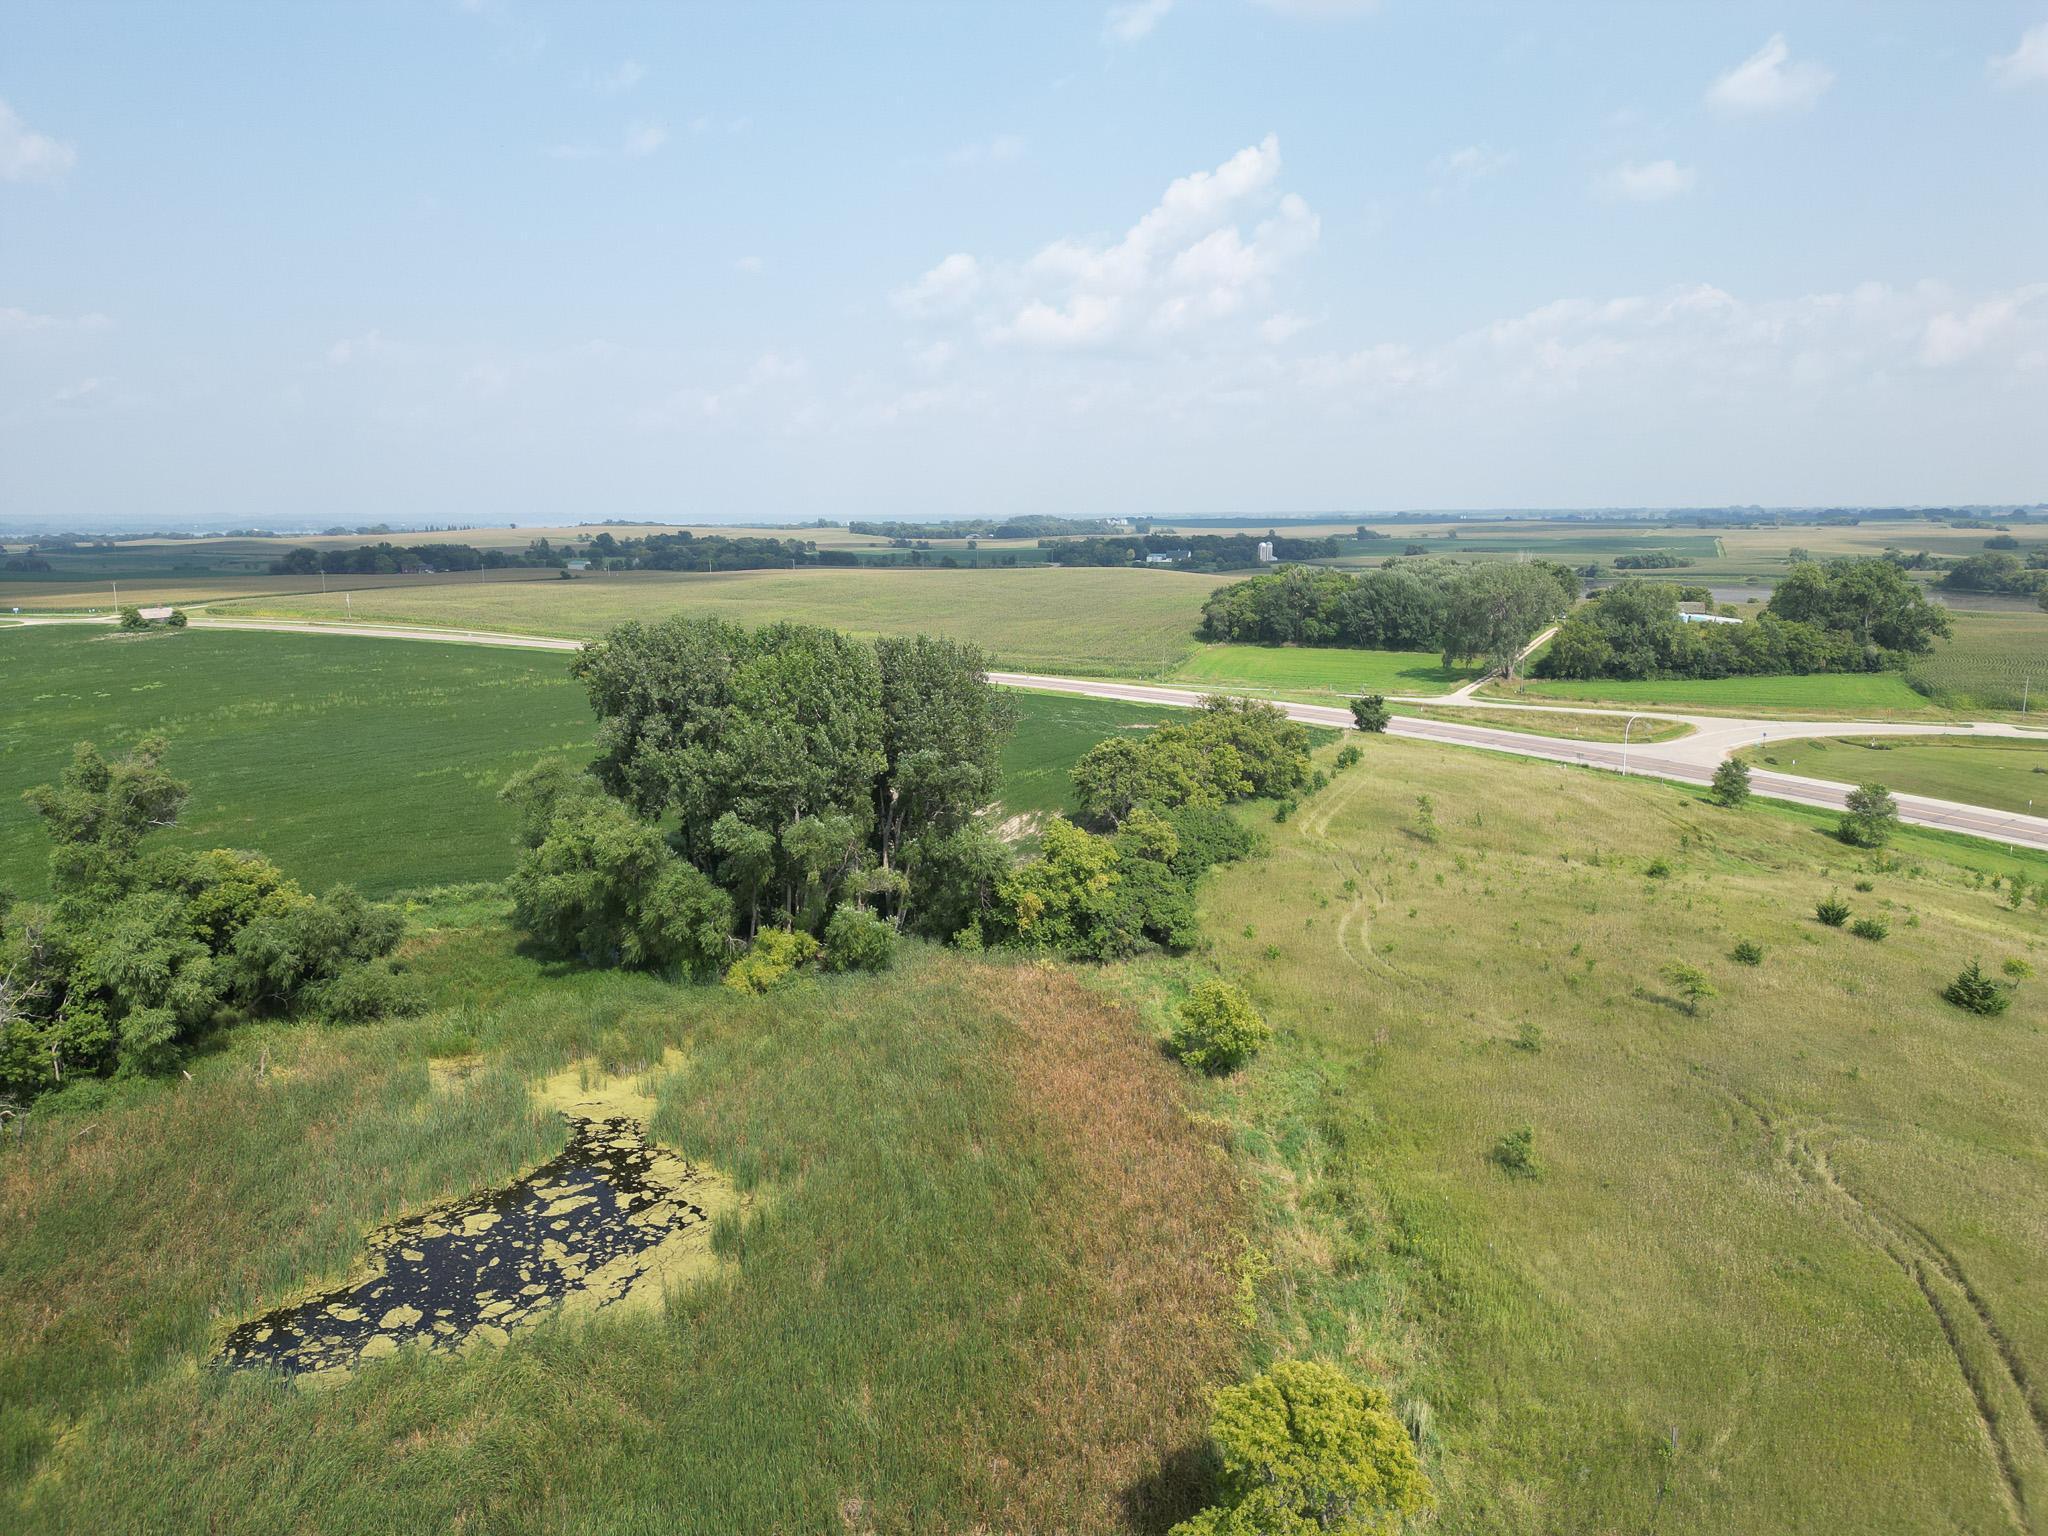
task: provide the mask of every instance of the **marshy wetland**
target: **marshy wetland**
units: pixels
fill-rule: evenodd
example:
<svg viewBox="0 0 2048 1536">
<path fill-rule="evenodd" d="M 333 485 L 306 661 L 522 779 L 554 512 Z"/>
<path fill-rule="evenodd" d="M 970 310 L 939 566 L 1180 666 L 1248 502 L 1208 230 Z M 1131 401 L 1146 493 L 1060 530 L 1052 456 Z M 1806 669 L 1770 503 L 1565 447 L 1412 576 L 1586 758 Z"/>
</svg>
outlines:
<svg viewBox="0 0 2048 1536">
<path fill-rule="evenodd" d="M 716 1268 L 711 1238 L 717 1218 L 742 1202 L 728 1180 L 651 1141 L 646 1124 L 654 1102 L 621 1079 L 596 1079 L 573 1067 L 542 1084 L 537 1098 L 561 1112 L 571 1131 L 564 1151 L 505 1186 L 450 1201 L 372 1233 L 364 1273 L 336 1287 L 282 1306 L 233 1328 L 222 1347 L 220 1362 L 231 1367 L 267 1367 L 306 1379 L 329 1379 L 411 1344 L 442 1352 L 507 1341 L 508 1331 L 556 1311 L 585 1311 L 631 1301 L 651 1300 Z M 459 1093 L 464 1075 L 459 1064 L 435 1072 L 436 1083 Z"/>
</svg>

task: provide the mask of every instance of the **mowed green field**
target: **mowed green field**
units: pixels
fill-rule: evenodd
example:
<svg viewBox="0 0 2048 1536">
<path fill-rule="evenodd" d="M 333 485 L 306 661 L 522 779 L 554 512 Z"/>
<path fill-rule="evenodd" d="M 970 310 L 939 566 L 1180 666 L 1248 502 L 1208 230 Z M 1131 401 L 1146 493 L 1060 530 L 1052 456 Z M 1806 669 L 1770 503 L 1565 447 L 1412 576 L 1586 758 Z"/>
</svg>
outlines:
<svg viewBox="0 0 2048 1536">
<path fill-rule="evenodd" d="M 1493 685 L 1484 690 L 1487 695 L 1541 702 L 1570 700 L 1616 706 L 1656 706 L 1720 714 L 1803 715 L 1810 717 L 1896 717 L 1900 715 L 1939 713 L 1931 701 L 1914 691 L 1899 672 L 1742 677 L 1717 679 L 1527 681 L 1508 687 Z"/>
<path fill-rule="evenodd" d="M 1930 736 L 1925 738 L 1789 739 L 1743 750 L 1738 755 L 1756 765 L 1812 777 L 1856 784 L 1879 782 L 1896 791 L 1947 799 L 2021 813 L 2048 812 L 2048 735 L 2040 740 Z"/>
<path fill-rule="evenodd" d="M 1449 692 L 1481 675 L 1480 669 L 1466 667 L 1444 668 L 1434 653 L 1315 647 L 1286 647 L 1240 644 L 1204 644 L 1170 673 L 1173 680 L 1211 685 L 1238 686 L 1276 692 L 1355 694 L 1368 693 L 1428 695 Z"/>
<path fill-rule="evenodd" d="M 194 791 L 175 836 L 194 846 L 255 846 L 311 888 L 345 881 L 374 896 L 431 885 L 500 879 L 511 869 L 513 823 L 494 795 L 504 779 L 543 753 L 560 752 L 580 763 L 592 749 L 596 730 L 583 691 L 568 675 L 566 655 L 425 642 L 193 629 L 128 640 L 100 627 L 17 628 L 0 639 L 0 888 L 35 897 L 45 890 L 47 842 L 22 790 L 58 778 L 76 741 L 90 738 L 112 753 L 157 730 L 172 739 L 171 767 Z M 1063 809 L 1072 762 L 1104 736 L 1171 716 L 1167 709 L 1020 691 L 1011 694 L 1019 724 L 1003 756 L 1005 815 Z"/>
<path fill-rule="evenodd" d="M 2048 1154 L 2037 1112 L 2048 1090 L 2048 980 L 2022 982 L 2010 1014 L 1987 1021 L 1950 1008 L 1937 994 L 1967 959 L 2048 961 L 2048 923 L 2030 903 L 2009 911 L 1989 873 L 2048 877 L 2048 860 L 1908 832 L 1883 866 L 1826 836 L 1830 818 L 1760 807 L 1728 812 L 1675 788 L 1388 739 L 1272 835 L 1272 857 L 1217 873 L 1201 900 L 1217 966 L 1244 978 L 1284 1041 L 1215 1098 L 1268 1201 L 1264 1337 L 1321 1348 L 1393 1380 L 1396 1401 L 1432 1451 L 1444 1532 L 2000 1532 L 2014 1528 L 2008 1498 L 2048 1501 L 2037 1389 L 2048 1360 Z M 1814 922 L 1813 902 L 1838 889 L 1858 914 L 1887 917 L 1891 937 L 1874 943 Z M 1513 1177 L 1489 1160 L 1500 1137 L 1528 1125 L 1541 1177 Z M 1720 995 L 1690 1013 L 1663 969 L 1674 960 L 1699 966 Z M 1745 937 L 1766 951 L 1756 969 L 1728 958 Z M 1422 794 L 1441 830 L 1433 842 L 1418 830 Z"/>
<path fill-rule="evenodd" d="M 484 587 L 458 585 L 410 591 L 385 590 L 353 597 L 258 599 L 217 610 L 224 616 L 257 614 L 332 621 L 393 622 L 588 637 L 629 619 L 651 622 L 678 613 L 713 615 L 752 625 L 785 619 L 820 624 L 863 635 L 930 632 L 979 643 L 1006 668 L 1113 676 L 1161 676 L 1193 651 L 1202 602 L 1213 587 L 1231 578 L 1131 569 L 856 570 L 813 568 L 787 572 L 744 572 L 707 575 L 629 574 Z"/>
</svg>

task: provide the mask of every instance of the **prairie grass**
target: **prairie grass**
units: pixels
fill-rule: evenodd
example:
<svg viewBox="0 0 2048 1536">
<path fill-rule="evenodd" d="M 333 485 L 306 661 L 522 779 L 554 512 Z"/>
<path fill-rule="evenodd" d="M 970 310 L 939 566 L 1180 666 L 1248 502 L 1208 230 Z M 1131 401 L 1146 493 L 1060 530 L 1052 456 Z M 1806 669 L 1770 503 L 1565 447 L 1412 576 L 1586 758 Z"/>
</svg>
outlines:
<svg viewBox="0 0 2048 1536">
<path fill-rule="evenodd" d="M 1209 964 L 1242 981 L 1281 1035 L 1255 1066 L 1213 1096 L 1261 1195 L 1256 1237 L 1278 1268 L 1258 1293 L 1265 1352 L 1320 1348 L 1384 1378 L 1434 1435 L 1442 1530 L 1501 1532 L 1613 1530 L 1914 1532 L 2005 1529 L 2017 1501 L 2048 1497 L 2035 1386 L 2048 1368 L 2048 1159 L 2034 1119 L 2048 1080 L 2039 1041 L 2047 1000 L 2023 981 L 2005 1018 L 1980 1021 L 1942 1002 L 1941 990 L 1970 957 L 2037 963 L 2048 926 L 2036 909 L 2008 910 L 2003 884 L 2048 873 L 2040 856 L 1914 833 L 1874 857 L 1833 842 L 1828 815 L 1760 805 L 1725 811 L 1689 790 L 1385 739 L 1272 835 L 1271 857 L 1216 873 L 1201 891 Z M 1857 876 L 1871 881 L 1855 911 L 1891 925 L 1881 945 L 1815 923 L 1814 902 Z M 1487 1160 L 1501 1137 L 1531 1126 L 1543 1177 L 1509 1180 Z M 1720 995 L 1694 1014 L 1667 975 L 1700 971 Z M 1152 966 L 1118 984 L 1140 1000 L 1183 984 Z M 1726 958 L 1737 939 L 1763 947 L 1769 963 L 1753 968 Z M 1419 794 L 1435 804 L 1437 840 L 1414 833 Z M 1543 1049 L 1516 1049 L 1531 1025 Z"/>
<path fill-rule="evenodd" d="M 1228 1167 L 1180 1105 L 1181 1078 L 1121 1015 L 1054 969 L 977 964 L 921 948 L 887 978 L 823 982 L 768 1000 L 539 964 L 515 953 L 500 925 L 444 932 L 415 957 L 438 1005 L 424 1019 L 347 1030 L 245 1028 L 193 1066 L 192 1081 L 122 1086 L 39 1109 L 0 1155 L 0 1349 L 10 1368 L 0 1412 L 0 1506 L 19 1530 L 233 1530 L 917 1531 L 939 1529 L 1160 1530 L 1206 1496 L 1197 1445 L 1207 1385 L 1236 1373 L 1241 1335 L 1228 1324 L 1236 1195 Z M 348 1269 L 367 1228 L 450 1194 L 497 1184 L 560 1147 L 564 1126 L 528 1102 L 527 1083 L 580 1056 L 614 1069 L 656 1060 L 671 1045 L 687 1053 L 682 1071 L 656 1077 L 655 1131 L 755 1192 L 755 1214 L 720 1233 L 734 1278 L 670 1296 L 665 1314 L 548 1320 L 459 1359 L 404 1352 L 325 1392 L 207 1363 L 228 1324 Z M 482 1064 L 451 1090 L 432 1086 L 427 1058 L 455 1046 Z"/>
</svg>

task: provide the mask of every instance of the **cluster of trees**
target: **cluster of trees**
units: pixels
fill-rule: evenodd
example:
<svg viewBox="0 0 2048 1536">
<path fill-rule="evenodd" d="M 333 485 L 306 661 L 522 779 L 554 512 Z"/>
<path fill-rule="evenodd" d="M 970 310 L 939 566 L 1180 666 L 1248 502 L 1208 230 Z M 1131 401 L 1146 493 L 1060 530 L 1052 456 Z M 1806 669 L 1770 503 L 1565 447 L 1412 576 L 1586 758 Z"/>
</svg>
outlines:
<svg viewBox="0 0 2048 1536">
<path fill-rule="evenodd" d="M 1330 537 L 1287 537 L 1271 531 L 1263 537 L 1245 534 L 1215 535 L 1152 534 L 1088 539 L 1040 540 L 1050 563 L 1066 566 L 1124 566 L 1142 561 L 1149 554 L 1171 555 L 1184 568 L 1201 571 L 1251 569 L 1261 564 L 1257 548 L 1261 542 L 1271 543 L 1275 561 L 1300 561 L 1331 558 L 1343 552 L 1338 540 Z"/>
<path fill-rule="evenodd" d="M 1544 560 L 1521 563 L 1459 563 L 1429 561 L 1394 564 L 1359 574 L 1298 566 L 1218 588 L 1205 603 L 1200 635 L 1216 641 L 1438 651 L 1447 664 L 1480 657 L 1508 671 L 1527 642 L 1568 610 L 1580 594 L 1580 577 L 1571 568 Z"/>
<path fill-rule="evenodd" d="M 683 571 L 724 571 L 781 568 L 797 565 L 853 566 L 860 562 L 851 550 L 821 550 L 807 540 L 662 532 L 622 539 L 604 529 L 580 546 L 537 538 L 522 549 L 478 548 L 467 544 L 439 542 L 399 546 L 390 543 L 321 550 L 300 546 L 270 564 L 273 575 L 352 575 L 524 568 L 563 568 L 571 559 L 585 559 L 602 568 Z"/>
<path fill-rule="evenodd" d="M 1273 705 L 1246 699 L 1209 698 L 1188 720 L 1154 728 L 1138 738 L 1110 737 L 1082 757 L 1072 772 L 1081 825 L 1056 817 L 1044 829 L 1039 856 L 1000 873 L 988 901 L 968 919 L 964 940 L 1093 959 L 1120 958 L 1152 946 L 1182 950 L 1197 939 L 1194 886 L 1206 869 L 1251 853 L 1257 840 L 1225 807 L 1248 798 L 1287 799 L 1313 786 L 1307 732 Z"/>
<path fill-rule="evenodd" d="M 1216 698 L 1180 722 L 1098 744 L 1073 772 L 1079 820 L 1052 819 L 1034 856 L 1020 863 L 979 812 L 994 800 L 1012 709 L 986 679 L 987 658 L 971 645 L 925 636 L 864 642 L 821 628 L 783 623 L 754 631 L 714 619 L 675 618 L 656 625 L 626 624 L 579 654 L 574 666 L 600 719 L 599 754 L 586 772 L 546 759 L 504 786 L 524 848 L 510 883 L 516 923 L 543 948 L 595 964 L 643 967 L 761 990 L 815 960 L 834 970 L 884 966 L 897 933 L 1103 959 L 1195 940 L 1194 883 L 1210 865 L 1247 854 L 1256 839 L 1225 807 L 1252 796 L 1287 798 L 1313 786 L 1306 731 L 1272 704 Z"/>
<path fill-rule="evenodd" d="M 1616 570 L 1671 569 L 1689 566 L 1694 562 L 1687 558 L 1662 550 L 1617 556 L 1612 563 Z"/>
<path fill-rule="evenodd" d="M 1679 618 L 1680 589 L 1668 583 L 1626 582 L 1595 596 L 1561 627 L 1536 669 L 1543 677 L 1641 679 L 1882 670 L 1924 653 L 1951 630 L 1949 617 L 1896 565 L 1879 557 L 1796 565 L 1759 616 L 1742 624 L 1693 624 Z"/>
<path fill-rule="evenodd" d="M 1965 557 L 1946 569 L 1937 584 L 1945 590 L 2002 593 L 2030 596 L 2041 595 L 2048 586 L 2048 551 L 2037 552 L 2025 560 L 2015 553 L 1996 551 Z"/>
<path fill-rule="evenodd" d="M 0 1092 L 32 1095 L 79 1076 L 162 1071 L 202 1032 L 243 1017 L 303 1012 L 347 1020 L 409 1009 L 414 1001 L 387 959 L 401 938 L 402 919 L 342 886 L 315 898 L 259 854 L 222 849 L 199 852 L 146 846 L 150 833 L 174 825 L 190 789 L 164 769 L 165 739 L 151 736 L 125 758 L 109 762 L 89 743 L 81 743 L 60 781 L 27 792 L 52 840 L 50 903 L 16 906 L 0 895 Z"/>
<path fill-rule="evenodd" d="M 591 961 L 705 975 L 723 969 L 733 952 L 772 929 L 830 940 L 836 914 L 846 907 L 899 927 L 949 936 L 982 904 L 1008 860 L 1004 846 L 975 817 L 998 786 L 998 752 L 1013 723 L 1009 706 L 986 680 L 987 657 L 974 647 L 926 636 L 863 642 L 826 629 L 784 623 L 753 631 L 718 620 L 675 618 L 653 626 L 628 623 L 580 653 L 573 665 L 600 719 L 600 753 L 587 774 L 547 761 L 507 785 L 527 849 L 511 882 L 517 921 L 546 947 Z M 838 924 L 849 941 L 858 924 Z"/>
</svg>

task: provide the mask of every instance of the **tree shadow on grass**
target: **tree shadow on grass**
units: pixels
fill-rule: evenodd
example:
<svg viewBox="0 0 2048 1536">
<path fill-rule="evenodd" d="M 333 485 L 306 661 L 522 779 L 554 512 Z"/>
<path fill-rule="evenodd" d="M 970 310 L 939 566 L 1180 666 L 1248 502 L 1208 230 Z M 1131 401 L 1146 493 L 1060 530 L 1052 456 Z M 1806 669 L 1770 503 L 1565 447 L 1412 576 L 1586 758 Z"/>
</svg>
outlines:
<svg viewBox="0 0 2048 1536">
<path fill-rule="evenodd" d="M 1216 1501 L 1218 1465 L 1212 1449 L 1206 1440 L 1191 1442 L 1170 1452 L 1151 1473 L 1126 1487 L 1119 1498 L 1124 1520 L 1130 1529 L 1151 1536 L 1160 1536 Z"/>
</svg>

